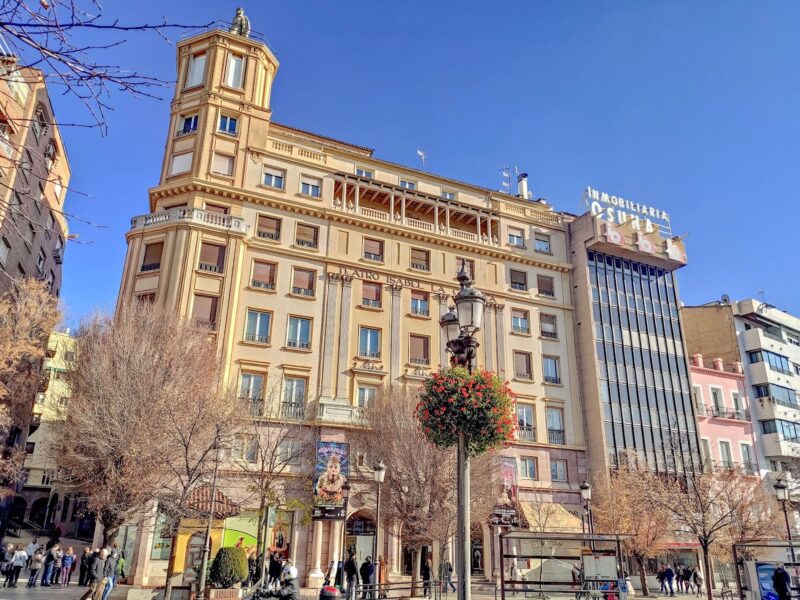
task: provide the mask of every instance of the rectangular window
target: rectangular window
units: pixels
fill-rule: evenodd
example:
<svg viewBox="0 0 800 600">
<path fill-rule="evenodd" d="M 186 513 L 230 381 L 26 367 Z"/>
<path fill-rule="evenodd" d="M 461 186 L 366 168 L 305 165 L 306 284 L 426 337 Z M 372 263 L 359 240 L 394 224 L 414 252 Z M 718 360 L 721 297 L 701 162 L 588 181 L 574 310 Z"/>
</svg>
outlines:
<svg viewBox="0 0 800 600">
<path fill-rule="evenodd" d="M 276 264 L 267 262 L 258 261 L 254 261 L 251 283 L 253 287 L 264 289 L 275 289 L 275 284 Z"/>
<path fill-rule="evenodd" d="M 381 354 L 381 331 L 377 329 L 362 326 L 359 330 L 359 356 L 370 358 L 379 358 Z"/>
<path fill-rule="evenodd" d="M 428 336 L 416 335 L 409 335 L 409 362 L 413 364 L 424 365 L 430 365 L 430 339 Z"/>
<path fill-rule="evenodd" d="M 23 233 L 22 231 L 23 238 L 29 248 L 33 245 L 36 233 L 33 225 L 29 223 L 27 227 L 23 228 Z"/>
<path fill-rule="evenodd" d="M 225 115 L 221 115 L 219 120 L 218 131 L 225 134 L 230 135 L 236 135 L 238 122 L 237 118 Z"/>
<path fill-rule="evenodd" d="M 204 52 L 193 54 L 189 59 L 185 87 L 188 88 L 201 85 L 203 83 L 206 61 L 206 53 Z"/>
<path fill-rule="evenodd" d="M 520 461 L 521 479 L 537 480 L 537 459 L 533 457 L 521 457 Z"/>
<path fill-rule="evenodd" d="M 301 176 L 301 187 L 300 192 L 304 195 L 319 198 L 321 195 L 321 182 L 319 179 L 306 176 Z"/>
<path fill-rule="evenodd" d="M 554 286 L 554 280 L 552 277 L 540 275 L 537 275 L 537 289 L 539 295 L 551 297 L 555 297 Z"/>
<path fill-rule="evenodd" d="M 718 388 L 711 387 L 710 389 L 711 391 L 714 414 L 716 416 L 724 415 L 724 405 L 722 395 L 722 391 Z"/>
<path fill-rule="evenodd" d="M 279 189 L 284 189 L 285 175 L 285 171 L 269 167 L 264 167 L 262 183 L 268 187 Z"/>
<path fill-rule="evenodd" d="M 524 233 L 521 228 L 509 227 L 508 230 L 508 245 L 516 247 L 524 247 Z"/>
<path fill-rule="evenodd" d="M 357 396 L 357 403 L 358 407 L 363 408 L 369 404 L 374 401 L 377 394 L 377 388 L 372 386 L 359 386 Z"/>
<path fill-rule="evenodd" d="M 429 316 L 429 293 L 416 290 L 412 290 L 411 295 L 411 313 L 415 315 L 425 316 Z"/>
<path fill-rule="evenodd" d="M 707 464 L 711 462 L 711 456 L 710 443 L 707 438 L 701 438 L 701 447 L 702 457 Z"/>
<path fill-rule="evenodd" d="M 217 205 L 208 203 L 205 204 L 205 209 L 207 212 L 211 212 L 219 214 L 225 215 L 229 214 L 229 208 L 224 206 Z"/>
<path fill-rule="evenodd" d="M 557 339 L 558 337 L 556 316 L 548 314 L 540 314 L 540 336 L 551 339 Z"/>
<path fill-rule="evenodd" d="M 557 384 L 561 384 L 560 369 L 560 363 L 559 358 L 550 356 L 543 356 L 543 367 L 544 381 L 548 383 Z"/>
<path fill-rule="evenodd" d="M 241 373 L 239 398 L 249 400 L 256 399 L 261 400 L 263 397 L 263 389 L 264 377 L 262 374 L 250 373 Z M 258 411 L 256 415 L 250 415 L 253 416 L 260 416 L 261 411 Z"/>
<path fill-rule="evenodd" d="M 275 240 L 280 240 L 281 224 L 281 219 L 272 217 L 262 216 L 258 216 L 257 225 L 257 235 L 261 238 Z"/>
<path fill-rule="evenodd" d="M 297 405 L 304 406 L 307 398 L 307 378 L 290 377 L 285 379 L 284 386 L 284 397 L 283 402 L 286 404 L 297 406 Z"/>
<path fill-rule="evenodd" d="M 382 262 L 384 258 L 384 246 L 382 241 L 368 238 L 364 238 L 364 245 L 363 252 L 364 258 L 371 261 Z"/>
<path fill-rule="evenodd" d="M 211 171 L 213 173 L 228 176 L 233 176 L 234 157 L 215 153 L 212 160 Z"/>
<path fill-rule="evenodd" d="M 287 347 L 293 348 L 310 349 L 311 320 L 306 318 L 298 317 L 290 317 L 288 322 Z"/>
<path fill-rule="evenodd" d="M 360 168 L 361 167 L 356 167 L 355 169 L 355 173 L 357 176 L 369 179 L 372 179 L 374 175 L 372 171 Z"/>
<path fill-rule="evenodd" d="M 524 404 L 517 404 L 518 435 L 519 439 L 530 441 L 535 441 L 535 434 L 534 411 L 533 406 Z"/>
<path fill-rule="evenodd" d="M 195 294 L 193 303 L 192 316 L 193 320 L 199 324 L 208 327 L 214 331 L 216 328 L 216 322 L 218 298 L 216 297 Z"/>
<path fill-rule="evenodd" d="M 400 179 L 399 183 L 399 187 L 411 190 L 415 190 L 416 188 L 416 183 L 411 181 Z"/>
<path fill-rule="evenodd" d="M 512 309 L 512 330 L 513 332 L 526 334 L 530 332 L 529 323 L 529 312 L 521 309 Z"/>
<path fill-rule="evenodd" d="M 245 336 L 246 341 L 250 342 L 266 344 L 270 342 L 271 330 L 271 313 L 267 312 L 252 310 L 247 310 L 247 316 Z"/>
<path fill-rule="evenodd" d="M 0 266 L 4 267 L 7 259 L 10 252 L 11 247 L 8 241 L 3 237 L 0 241 Z"/>
<path fill-rule="evenodd" d="M 54 218 L 52 213 L 48 213 L 46 223 L 46 231 L 48 234 L 52 233 L 54 226 Z"/>
<path fill-rule="evenodd" d="M 721 461 L 721 465 L 723 468 L 730 469 L 734 466 L 732 458 L 731 447 L 729 441 L 719 441 L 719 446 Z"/>
<path fill-rule="evenodd" d="M 46 256 L 43 250 L 40 248 L 38 257 L 37 258 L 37 270 L 40 277 L 44 274 L 44 267 L 46 259 Z"/>
<path fill-rule="evenodd" d="M 441 196 L 443 199 L 448 200 L 455 200 L 456 198 L 456 193 L 448 191 L 443 190 Z"/>
<path fill-rule="evenodd" d="M 551 249 L 550 236 L 542 234 L 536 234 L 534 244 L 534 250 L 541 253 L 552 254 Z"/>
<path fill-rule="evenodd" d="M 769 351 L 761 350 L 759 351 L 753 351 L 748 353 L 749 357 L 751 363 L 766 362 L 770 369 L 787 375 L 791 374 L 789 367 L 789 362 L 787 357 Z"/>
<path fill-rule="evenodd" d="M 374 283 L 362 282 L 362 305 L 375 308 L 380 308 L 382 304 L 382 285 Z"/>
<path fill-rule="evenodd" d="M 530 380 L 532 379 L 531 361 L 531 353 L 519 351 L 513 351 L 514 360 L 515 376 L 517 379 Z"/>
<path fill-rule="evenodd" d="M 555 445 L 565 445 L 565 438 L 563 422 L 563 410 L 560 408 L 547 407 L 546 412 L 546 420 L 548 432 L 548 443 Z"/>
<path fill-rule="evenodd" d="M 258 441 L 255 435 L 239 435 L 234 438 L 233 442 L 233 446 L 231 450 L 233 458 L 242 461 L 249 463 L 256 463 L 258 458 Z"/>
<path fill-rule="evenodd" d="M 243 86 L 244 66 L 244 57 L 232 53 L 228 55 L 228 59 L 225 80 L 225 85 L 234 88 L 240 88 Z"/>
<path fill-rule="evenodd" d="M 430 255 L 429 251 L 415 248 L 411 248 L 410 255 L 410 268 L 423 271 L 430 271 Z"/>
<path fill-rule="evenodd" d="M 706 410 L 703 401 L 702 392 L 701 387 L 697 385 L 692 385 L 692 395 L 695 408 L 698 415 L 702 416 L 706 416 Z"/>
<path fill-rule="evenodd" d="M 161 259 L 163 250 L 163 242 L 156 242 L 158 243 L 146 244 L 143 262 L 141 267 L 141 271 L 152 271 L 160 268 Z"/>
<path fill-rule="evenodd" d="M 298 223 L 296 227 L 296 232 L 295 245 L 316 249 L 318 246 L 318 235 L 319 231 L 318 227 Z"/>
<path fill-rule="evenodd" d="M 173 156 L 170 172 L 170 175 L 174 175 L 190 171 L 192 166 L 193 152 L 189 152 Z"/>
<path fill-rule="evenodd" d="M 0 148 L 2 148 L 3 153 L 7 158 L 11 158 L 14 154 L 14 149 L 10 141 L 10 137 L 11 131 L 7 122 L 3 121 L 0 121 Z"/>
<path fill-rule="evenodd" d="M 198 114 L 193 114 L 195 115 L 181 116 L 178 118 L 180 119 L 177 134 L 178 137 L 196 132 L 198 125 Z"/>
<path fill-rule="evenodd" d="M 224 269 L 225 251 L 227 247 L 206 242 L 201 243 L 200 257 L 198 267 L 201 270 L 214 273 L 222 273 Z"/>
<path fill-rule="evenodd" d="M 551 459 L 551 480 L 555 482 L 567 482 L 567 461 L 562 459 Z"/>
<path fill-rule="evenodd" d="M 303 296 L 314 296 L 315 290 L 316 271 L 311 270 L 295 268 L 293 272 L 292 293 Z"/>
<path fill-rule="evenodd" d="M 755 473 L 755 469 L 756 465 L 753 455 L 752 446 L 748 444 L 743 443 L 739 445 L 741 450 L 742 462 L 743 468 L 746 474 L 751 475 Z"/>
<path fill-rule="evenodd" d="M 527 278 L 527 273 L 520 271 L 514 270 L 510 270 L 511 289 L 525 291 L 528 289 Z"/>
<path fill-rule="evenodd" d="M 456 274 L 460 272 L 462 268 L 462 266 L 465 267 L 467 273 L 473 280 L 476 278 L 475 261 L 472 259 L 467 259 L 459 256 L 456 260 Z"/>
</svg>

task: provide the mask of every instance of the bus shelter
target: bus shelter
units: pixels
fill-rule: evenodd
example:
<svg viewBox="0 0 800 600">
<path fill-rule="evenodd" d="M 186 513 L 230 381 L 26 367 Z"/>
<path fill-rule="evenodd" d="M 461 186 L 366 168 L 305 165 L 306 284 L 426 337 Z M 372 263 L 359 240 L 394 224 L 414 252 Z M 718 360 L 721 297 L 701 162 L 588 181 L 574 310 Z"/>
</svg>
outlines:
<svg viewBox="0 0 800 600">
<path fill-rule="evenodd" d="M 781 595 L 776 588 L 776 571 L 780 566 L 787 572 L 790 584 L 789 589 L 792 599 L 800 598 L 800 545 L 790 540 L 750 540 L 733 543 L 733 554 L 736 582 L 741 600 L 779 600 Z"/>
<path fill-rule="evenodd" d="M 577 600 L 627 600 L 627 586 L 623 568 L 622 542 L 626 537 L 621 535 L 535 532 L 515 530 L 500 535 L 501 600 L 511 600 L 518 598 L 543 598 L 553 596 L 574 595 Z"/>
</svg>

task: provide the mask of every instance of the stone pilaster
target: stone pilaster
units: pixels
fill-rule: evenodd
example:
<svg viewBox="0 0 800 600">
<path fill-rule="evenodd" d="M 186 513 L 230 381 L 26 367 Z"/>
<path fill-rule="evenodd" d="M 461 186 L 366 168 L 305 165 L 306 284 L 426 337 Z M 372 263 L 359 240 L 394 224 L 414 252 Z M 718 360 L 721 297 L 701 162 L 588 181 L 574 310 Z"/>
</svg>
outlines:
<svg viewBox="0 0 800 600">
<path fill-rule="evenodd" d="M 512 378 L 505 372 L 506 368 L 506 348 L 505 344 L 506 336 L 506 330 L 504 322 L 504 311 L 505 305 L 499 303 L 495 305 L 495 313 L 497 348 L 497 370 L 501 377 Z"/>
<path fill-rule="evenodd" d="M 489 299 L 486 303 L 483 321 L 484 327 L 484 361 L 485 369 L 489 371 L 494 371 L 494 314 L 496 303 L 493 299 Z"/>
<path fill-rule="evenodd" d="M 338 401 L 349 402 L 347 391 L 347 372 L 349 368 L 350 352 L 349 345 L 350 329 L 350 317 L 352 310 L 351 304 L 352 286 L 353 277 L 349 275 L 341 275 L 342 295 L 339 325 L 339 338 L 338 357 L 337 380 L 337 390 L 336 397 Z"/>
<path fill-rule="evenodd" d="M 391 295 L 391 313 L 390 336 L 390 375 L 389 382 L 393 385 L 400 375 L 400 366 L 401 350 L 404 346 L 400 337 L 401 333 L 400 329 L 401 323 L 402 286 L 398 284 L 391 284 L 389 287 Z"/>
<path fill-rule="evenodd" d="M 335 273 L 327 273 L 326 282 L 326 299 L 324 321 L 324 329 L 322 347 L 323 351 L 321 363 L 321 382 L 320 401 L 332 401 L 334 380 L 333 374 L 335 357 L 334 358 L 336 322 L 335 312 L 336 308 L 336 300 L 340 275 Z"/>
<path fill-rule="evenodd" d="M 323 521 L 319 520 L 313 521 L 312 546 L 312 566 L 308 576 L 308 587 L 317 587 L 321 582 L 324 575 L 322 571 L 322 549 L 323 527 Z"/>
<path fill-rule="evenodd" d="M 442 367 L 447 366 L 449 362 L 446 345 L 446 336 L 444 330 L 439 326 L 440 348 L 440 353 L 439 360 Z M 439 316 L 440 318 L 446 314 L 449 309 L 448 304 L 451 298 L 451 296 L 445 292 L 442 292 L 434 294 L 439 304 Z"/>
</svg>

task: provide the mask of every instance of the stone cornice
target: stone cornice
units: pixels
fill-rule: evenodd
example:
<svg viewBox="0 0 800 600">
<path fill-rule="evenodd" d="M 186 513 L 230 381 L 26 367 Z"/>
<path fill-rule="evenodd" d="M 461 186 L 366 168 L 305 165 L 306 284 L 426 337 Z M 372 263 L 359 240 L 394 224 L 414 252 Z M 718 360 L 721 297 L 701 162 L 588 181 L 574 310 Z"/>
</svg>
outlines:
<svg viewBox="0 0 800 600">
<path fill-rule="evenodd" d="M 736 373 L 728 371 L 722 371 L 712 368 L 695 366 L 690 364 L 690 371 L 706 375 L 717 376 L 728 379 L 732 379 L 744 382 L 745 378 L 744 373 Z"/>
</svg>

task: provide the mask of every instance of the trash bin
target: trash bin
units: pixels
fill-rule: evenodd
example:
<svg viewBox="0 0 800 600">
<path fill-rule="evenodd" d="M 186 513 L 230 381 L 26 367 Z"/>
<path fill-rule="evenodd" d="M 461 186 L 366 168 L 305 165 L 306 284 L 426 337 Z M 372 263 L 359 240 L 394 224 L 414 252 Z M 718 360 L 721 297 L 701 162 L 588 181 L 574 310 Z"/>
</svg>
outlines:
<svg viewBox="0 0 800 600">
<path fill-rule="evenodd" d="M 342 597 L 340 592 L 336 587 L 328 585 L 329 586 L 323 586 L 320 591 L 319 600 L 341 600 Z"/>
</svg>

